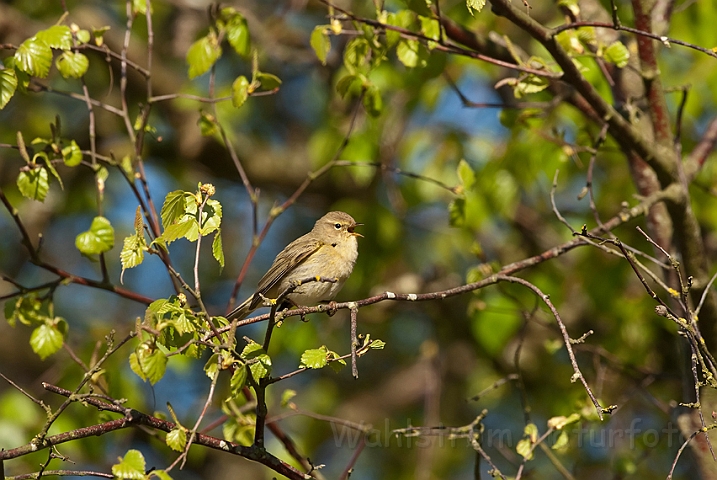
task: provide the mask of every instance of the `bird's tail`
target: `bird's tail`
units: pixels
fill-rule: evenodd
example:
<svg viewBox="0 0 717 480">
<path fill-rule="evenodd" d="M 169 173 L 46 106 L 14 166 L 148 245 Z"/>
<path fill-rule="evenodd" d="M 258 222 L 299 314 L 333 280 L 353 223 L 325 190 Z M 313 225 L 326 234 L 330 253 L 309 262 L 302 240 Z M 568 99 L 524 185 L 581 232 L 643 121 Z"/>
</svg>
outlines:
<svg viewBox="0 0 717 480">
<path fill-rule="evenodd" d="M 248 316 L 252 311 L 256 309 L 256 305 L 253 305 L 254 301 L 254 295 L 252 295 L 228 314 L 226 317 L 229 320 L 235 320 L 233 319 L 241 320 Z"/>
</svg>

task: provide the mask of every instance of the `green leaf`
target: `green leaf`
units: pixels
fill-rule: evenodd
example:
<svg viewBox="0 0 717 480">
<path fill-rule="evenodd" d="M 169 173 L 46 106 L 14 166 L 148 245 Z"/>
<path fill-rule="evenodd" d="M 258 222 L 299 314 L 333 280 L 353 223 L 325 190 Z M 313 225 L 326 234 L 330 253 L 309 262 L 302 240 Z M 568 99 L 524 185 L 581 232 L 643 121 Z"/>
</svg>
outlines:
<svg viewBox="0 0 717 480">
<path fill-rule="evenodd" d="M 531 460 L 533 458 L 532 445 L 530 440 L 526 438 L 520 440 L 516 446 L 516 452 L 527 460 Z"/>
<path fill-rule="evenodd" d="M 186 203 L 185 198 L 188 194 L 181 190 L 177 190 L 167 194 L 160 213 L 162 220 L 162 224 L 165 229 L 181 219 L 185 215 Z"/>
<path fill-rule="evenodd" d="M 73 167 L 79 165 L 83 159 L 83 155 L 81 150 L 75 140 L 71 140 L 70 145 L 66 146 L 62 149 L 63 160 L 66 166 Z"/>
<path fill-rule="evenodd" d="M 5 107 L 13 96 L 17 88 L 18 82 L 17 76 L 14 69 L 5 69 L 0 71 L 0 110 Z"/>
<path fill-rule="evenodd" d="M 384 349 L 386 344 L 385 342 L 379 339 L 377 339 L 372 341 L 368 346 L 372 349 Z"/>
<path fill-rule="evenodd" d="M 344 50 L 344 64 L 350 73 L 355 73 L 355 72 L 368 64 L 368 55 L 370 51 L 370 46 L 367 40 L 362 37 L 357 37 L 348 42 L 348 43 Z"/>
<path fill-rule="evenodd" d="M 569 436 L 567 431 L 563 430 L 558 437 L 555 442 L 551 447 L 551 449 L 556 450 L 563 450 L 568 446 L 569 442 Z"/>
<path fill-rule="evenodd" d="M 479 13 L 483 8 L 485 6 L 486 2 L 485 0 L 466 0 L 466 6 L 470 14 L 472 15 L 474 14 L 474 10 Z"/>
<path fill-rule="evenodd" d="M 243 388 L 246 384 L 247 380 L 247 370 L 246 365 L 242 364 L 235 365 L 236 366 L 230 382 L 231 394 L 234 397 L 238 397 L 241 393 Z"/>
<path fill-rule="evenodd" d="M 35 328 L 32 333 L 30 339 L 30 344 L 34 352 L 40 356 L 42 360 L 55 353 L 63 346 L 64 336 L 56 324 L 54 322 L 50 324 L 46 323 Z"/>
<path fill-rule="evenodd" d="M 214 116 L 206 113 L 202 111 L 199 118 L 198 122 L 202 136 L 213 136 L 219 134 L 219 129 L 218 125 Z"/>
<path fill-rule="evenodd" d="M 168 432 L 165 439 L 167 446 L 174 450 L 179 452 L 183 451 L 186 445 L 187 440 L 187 436 L 185 428 L 177 427 Z"/>
<path fill-rule="evenodd" d="M 144 252 L 146 249 L 146 242 L 143 235 L 139 234 L 135 234 L 124 238 L 122 251 L 120 253 L 120 257 L 123 271 L 129 268 L 132 268 L 137 266 L 143 262 Z"/>
<path fill-rule="evenodd" d="M 13 328 L 17 321 L 28 326 L 44 320 L 46 317 L 41 313 L 42 303 L 37 297 L 36 292 L 32 292 L 19 297 L 15 301 L 9 300 L 5 302 L 4 313 L 9 325 Z"/>
<path fill-rule="evenodd" d="M 193 43 L 188 50 L 186 60 L 189 66 L 188 75 L 190 80 L 207 72 L 221 56 L 221 48 L 215 33 L 211 31 L 209 34 L 201 38 Z"/>
<path fill-rule="evenodd" d="M 16 68 L 32 76 L 44 78 L 48 75 L 52 60 L 52 50 L 45 42 L 33 37 L 20 44 L 14 55 Z"/>
<path fill-rule="evenodd" d="M 297 394 L 296 390 L 291 389 L 287 389 L 282 392 L 281 399 L 281 405 L 282 407 L 286 407 L 289 403 L 291 399 L 295 397 Z"/>
<path fill-rule="evenodd" d="M 62 50 L 69 50 L 72 46 L 72 35 L 71 30 L 68 26 L 62 25 L 55 25 L 44 30 L 38 31 L 34 38 L 44 43 L 49 47 Z"/>
<path fill-rule="evenodd" d="M 43 202 L 49 190 L 49 176 L 45 167 L 38 167 L 25 171 L 21 171 L 17 180 L 17 185 L 22 195 L 27 198 Z"/>
<path fill-rule="evenodd" d="M 76 237 L 75 244 L 78 250 L 85 255 L 92 255 L 106 252 L 113 248 L 114 244 L 114 230 L 109 220 L 104 217 L 98 216 L 93 219 L 89 230 L 81 233 Z"/>
<path fill-rule="evenodd" d="M 222 207 L 219 201 L 211 199 L 206 202 L 202 211 L 201 226 L 200 226 L 202 235 L 205 236 L 210 234 L 216 231 L 220 228 L 222 216 Z M 191 231 L 187 238 L 191 241 L 195 241 L 197 238 L 196 233 L 192 238 L 192 233 Z"/>
<path fill-rule="evenodd" d="M 272 363 L 271 359 L 265 351 L 262 346 L 255 342 L 251 342 L 245 346 L 240 356 L 243 359 L 249 363 L 249 368 L 252 374 L 252 378 L 256 381 L 269 375 L 271 371 Z"/>
<path fill-rule="evenodd" d="M 310 36 L 310 44 L 316 54 L 317 57 L 323 65 L 326 65 L 327 56 L 330 51 L 331 45 L 330 39 L 328 35 L 329 27 L 328 25 L 321 25 L 315 27 Z"/>
<path fill-rule="evenodd" d="M 354 93 L 359 93 L 360 91 L 355 87 L 360 87 L 362 83 L 359 75 L 354 74 L 346 75 L 339 80 L 336 85 L 336 89 L 340 96 L 343 98 L 351 91 L 355 89 L 358 90 Z"/>
<path fill-rule="evenodd" d="M 410 29 L 414 22 L 415 14 L 410 10 L 401 10 L 395 13 L 388 13 L 386 16 L 386 24 L 406 29 Z M 394 46 L 401 38 L 400 33 L 394 30 L 387 29 L 385 34 L 386 36 L 387 45 L 390 47 Z"/>
<path fill-rule="evenodd" d="M 547 88 L 549 84 L 545 78 L 533 74 L 529 74 L 514 85 L 514 96 L 517 98 L 521 98 L 528 94 L 537 93 Z"/>
<path fill-rule="evenodd" d="M 145 472 L 146 468 L 145 460 L 141 452 L 137 450 L 129 450 L 125 456 L 119 459 L 121 462 L 112 466 L 112 473 L 116 479 L 142 480 L 146 477 Z"/>
<path fill-rule="evenodd" d="M 457 169 L 457 174 L 464 189 L 464 190 L 470 190 L 475 183 L 476 177 L 475 173 L 470 165 L 466 160 L 462 159 L 459 162 Z"/>
<path fill-rule="evenodd" d="M 67 51 L 60 55 L 57 59 L 55 64 L 61 75 L 65 78 L 80 78 L 87 72 L 89 64 L 88 58 L 83 53 Z"/>
<path fill-rule="evenodd" d="M 425 36 L 433 40 L 438 41 L 440 38 L 441 29 L 440 28 L 440 24 L 437 19 L 421 16 L 419 14 L 419 18 L 421 26 L 421 33 Z M 427 47 L 431 50 L 436 47 L 436 42 L 431 42 L 427 42 Z"/>
<path fill-rule="evenodd" d="M 151 6 L 151 2 L 147 2 L 147 0 L 132 0 L 132 5 L 133 13 L 137 14 L 146 15 L 147 11 L 147 3 L 150 3 L 150 13 L 152 13 L 153 9 Z"/>
<path fill-rule="evenodd" d="M 413 68 L 417 66 L 425 66 L 426 61 L 420 50 L 421 46 L 419 40 L 409 39 L 401 39 L 397 45 L 396 52 L 399 60 L 405 66 L 409 68 Z"/>
<path fill-rule="evenodd" d="M 241 107 L 245 102 L 249 95 L 249 83 L 248 79 L 244 76 L 238 76 L 232 85 L 232 105 L 237 108 Z"/>
<path fill-rule="evenodd" d="M 218 374 L 219 370 L 218 358 L 218 354 L 212 354 L 206 363 L 204 367 L 204 371 L 208 378 L 210 378 L 213 382 Z"/>
<path fill-rule="evenodd" d="M 225 259 L 222 244 L 221 230 L 218 230 L 214 237 L 212 244 L 212 254 L 219 264 L 222 269 L 225 264 Z"/>
<path fill-rule="evenodd" d="M 363 98 L 363 105 L 366 110 L 371 116 L 376 117 L 380 115 L 382 111 L 383 107 L 383 103 L 381 95 L 379 89 L 375 85 L 371 85 L 366 91 Z"/>
<path fill-rule="evenodd" d="M 466 201 L 464 197 L 456 197 L 449 205 L 449 222 L 450 226 L 455 227 L 459 227 L 465 225 L 466 213 Z"/>
<path fill-rule="evenodd" d="M 619 68 L 624 68 L 628 63 L 630 55 L 628 50 L 620 41 L 615 41 L 605 49 L 604 54 L 603 54 L 606 61 L 615 64 Z"/>
<path fill-rule="evenodd" d="M 145 381 L 149 380 L 151 384 L 155 384 L 163 377 L 166 370 L 167 356 L 154 345 L 146 343 L 142 343 L 130 356 L 130 365 L 132 369 L 141 379 Z"/>
<path fill-rule="evenodd" d="M 34 155 L 31 163 L 35 164 L 39 163 L 38 160 L 42 160 L 44 165 L 53 176 L 57 179 L 61 187 L 64 191 L 64 186 L 62 180 L 57 171 L 45 152 L 39 152 Z"/>
<path fill-rule="evenodd" d="M 315 369 L 324 368 L 328 363 L 328 349 L 324 346 L 317 349 L 310 349 L 305 351 L 301 356 L 301 360 L 300 367 Z"/>
<path fill-rule="evenodd" d="M 260 83 L 262 89 L 267 91 L 277 89 L 282 83 L 280 78 L 272 74 L 261 72 L 259 72 L 256 77 Z"/>
<path fill-rule="evenodd" d="M 197 221 L 193 218 L 189 218 L 184 221 L 173 224 L 166 228 L 160 237 L 167 245 L 180 238 L 189 238 L 191 230 L 195 232 L 195 239 L 196 241 Z"/>
<path fill-rule="evenodd" d="M 250 52 L 250 38 L 249 31 L 246 19 L 242 15 L 237 12 L 231 18 L 231 19 L 226 26 L 226 35 L 229 43 L 239 55 L 246 57 Z"/>
</svg>

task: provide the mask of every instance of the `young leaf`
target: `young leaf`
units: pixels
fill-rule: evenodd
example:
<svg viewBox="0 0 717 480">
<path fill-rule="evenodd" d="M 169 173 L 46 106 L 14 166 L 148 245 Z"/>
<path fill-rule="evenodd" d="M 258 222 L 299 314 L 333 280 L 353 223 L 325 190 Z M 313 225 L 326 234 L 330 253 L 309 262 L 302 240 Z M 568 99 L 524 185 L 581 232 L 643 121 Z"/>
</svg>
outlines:
<svg viewBox="0 0 717 480">
<path fill-rule="evenodd" d="M 160 238 L 168 245 L 179 238 L 186 238 L 190 236 L 190 231 L 197 232 L 197 221 L 193 218 L 188 218 L 187 220 L 170 225 L 165 229 Z"/>
<path fill-rule="evenodd" d="M 261 72 L 259 72 L 256 77 L 260 83 L 263 90 L 273 90 L 278 88 L 282 83 L 280 78 L 272 74 Z"/>
<path fill-rule="evenodd" d="M 486 2 L 485 0 L 466 0 L 466 6 L 470 14 L 473 15 L 474 10 L 479 13 L 483 8 L 485 6 Z"/>
<path fill-rule="evenodd" d="M 146 242 L 142 234 L 135 234 L 124 238 L 122 251 L 120 252 L 120 256 L 122 267 L 122 275 L 126 269 L 135 267 L 143 262 L 144 252 L 146 249 Z"/>
<path fill-rule="evenodd" d="M 271 371 L 272 363 L 271 359 L 265 351 L 262 346 L 255 342 L 251 342 L 244 348 L 240 356 L 249 363 L 249 367 L 254 380 L 258 380 L 269 375 Z"/>
<path fill-rule="evenodd" d="M 145 381 L 149 380 L 152 385 L 156 383 L 163 377 L 166 370 L 167 359 L 166 355 L 155 346 L 143 342 L 130 356 L 130 368 L 141 378 Z"/>
<path fill-rule="evenodd" d="M 14 56 L 16 68 L 32 76 L 44 78 L 48 75 L 52 59 L 52 49 L 43 41 L 35 37 L 26 40 L 19 45 Z"/>
<path fill-rule="evenodd" d="M 78 234 L 75 241 L 75 245 L 80 252 L 85 255 L 91 255 L 103 253 L 113 248 L 114 244 L 114 230 L 109 220 L 104 217 L 98 216 L 93 219 L 89 230 Z"/>
<path fill-rule="evenodd" d="M 226 26 L 226 35 L 229 43 L 239 55 L 246 57 L 250 52 L 250 38 L 249 31 L 246 19 L 236 11 Z"/>
<path fill-rule="evenodd" d="M 13 96 L 17 88 L 18 82 L 17 76 L 14 69 L 5 69 L 0 71 L 0 110 L 4 108 Z"/>
<path fill-rule="evenodd" d="M 331 47 L 331 43 L 328 34 L 328 25 L 321 25 L 314 28 L 310 37 L 310 44 L 316 55 L 323 65 L 326 65 L 327 57 Z"/>
<path fill-rule="evenodd" d="M 83 159 L 83 155 L 81 150 L 75 140 L 71 140 L 70 145 L 66 146 L 62 149 L 63 160 L 66 166 L 73 167 L 79 165 Z"/>
<path fill-rule="evenodd" d="M 246 385 L 247 377 L 247 367 L 243 364 L 238 364 L 236 366 L 230 382 L 231 393 L 234 398 L 240 395 L 242 388 Z"/>
<path fill-rule="evenodd" d="M 179 220 L 185 215 L 186 200 L 185 202 L 186 193 L 180 190 L 176 190 L 167 194 L 160 213 L 162 220 L 162 224 L 165 229 Z"/>
<path fill-rule="evenodd" d="M 383 101 L 379 89 L 375 85 L 371 85 L 366 91 L 363 100 L 363 105 L 366 110 L 371 116 L 376 117 L 381 114 L 383 106 Z"/>
<path fill-rule="evenodd" d="M 212 253 L 214 257 L 220 265 L 221 268 L 223 268 L 225 264 L 224 251 L 223 253 L 222 243 L 221 230 L 218 230 L 214 237 L 212 245 Z"/>
<path fill-rule="evenodd" d="M 40 31 L 35 36 L 35 38 L 45 43 L 49 47 L 62 50 L 69 50 L 72 46 L 72 35 L 71 30 L 68 26 L 62 25 L 55 25 Z"/>
<path fill-rule="evenodd" d="M 232 85 L 232 105 L 237 108 L 241 107 L 245 102 L 249 95 L 249 83 L 248 79 L 244 76 L 238 76 Z"/>
<path fill-rule="evenodd" d="M 187 52 L 186 60 L 189 66 L 188 75 L 190 80 L 207 72 L 221 56 L 221 48 L 215 33 L 211 31 L 209 34 L 194 42 L 190 47 Z"/>
<path fill-rule="evenodd" d="M 361 82 L 360 76 L 355 74 L 350 74 L 343 77 L 337 82 L 336 87 L 337 92 L 342 98 L 346 96 L 352 89 L 356 85 L 360 86 Z"/>
<path fill-rule="evenodd" d="M 419 42 L 416 40 L 412 40 L 402 39 L 398 44 L 396 48 L 396 53 L 399 60 L 404 65 L 409 68 L 413 68 L 419 65 L 420 58 L 419 55 Z"/>
<path fill-rule="evenodd" d="M 30 344 L 34 352 L 40 356 L 42 360 L 55 353 L 63 346 L 64 336 L 56 324 L 46 323 L 37 327 L 32 333 L 30 339 Z"/>
<path fill-rule="evenodd" d="M 465 191 L 470 189 L 475 183 L 476 178 L 475 173 L 468 162 L 463 159 L 461 159 L 458 164 L 457 173 L 461 183 Z"/>
<path fill-rule="evenodd" d="M 620 41 L 616 41 L 606 48 L 604 52 L 604 56 L 605 60 L 616 65 L 619 68 L 624 68 L 628 63 L 630 55 L 628 50 Z"/>
<path fill-rule="evenodd" d="M 168 447 L 169 447 L 173 450 L 180 452 L 183 451 L 186 445 L 187 437 L 185 428 L 177 427 L 167 433 L 165 441 Z"/>
<path fill-rule="evenodd" d="M 49 190 L 49 178 L 48 173 L 45 167 L 39 167 L 25 171 L 21 171 L 17 180 L 17 185 L 22 195 L 27 198 L 43 202 Z"/>
<path fill-rule="evenodd" d="M 86 72 L 89 65 L 89 60 L 83 53 L 67 51 L 58 57 L 56 61 L 56 66 L 61 75 L 65 78 L 81 78 Z"/>
<path fill-rule="evenodd" d="M 146 478 L 146 467 L 145 460 L 141 452 L 137 450 L 129 450 L 125 456 L 119 459 L 121 462 L 112 466 L 112 473 L 116 479 L 127 480 L 134 480 Z"/>
<path fill-rule="evenodd" d="M 315 369 L 324 368 L 328 363 L 328 352 L 327 347 L 323 346 L 317 349 L 310 349 L 305 351 L 301 356 L 301 360 L 300 367 Z"/>
</svg>

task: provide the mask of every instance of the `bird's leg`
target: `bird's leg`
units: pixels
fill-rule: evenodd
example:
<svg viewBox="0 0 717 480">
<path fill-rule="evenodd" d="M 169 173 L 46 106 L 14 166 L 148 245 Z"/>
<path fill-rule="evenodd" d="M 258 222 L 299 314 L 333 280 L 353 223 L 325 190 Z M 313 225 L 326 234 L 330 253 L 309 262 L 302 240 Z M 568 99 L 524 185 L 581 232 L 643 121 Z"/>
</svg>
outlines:
<svg viewBox="0 0 717 480">
<path fill-rule="evenodd" d="M 336 302 L 332 300 L 327 304 L 327 308 L 326 312 L 329 317 L 332 317 L 337 311 L 337 307 L 336 309 L 337 302 Z"/>
</svg>

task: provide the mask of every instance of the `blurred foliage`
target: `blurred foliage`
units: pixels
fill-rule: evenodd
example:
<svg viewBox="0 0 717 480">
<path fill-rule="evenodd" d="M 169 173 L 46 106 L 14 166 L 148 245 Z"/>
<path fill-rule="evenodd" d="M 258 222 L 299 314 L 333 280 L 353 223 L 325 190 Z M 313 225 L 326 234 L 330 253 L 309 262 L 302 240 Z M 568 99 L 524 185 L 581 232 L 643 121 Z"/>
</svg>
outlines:
<svg viewBox="0 0 717 480">
<path fill-rule="evenodd" d="M 0 291 L 6 319 L 0 326 L 0 373 L 55 409 L 65 400 L 42 389 L 41 381 L 73 389 L 85 379 L 92 391 L 127 400 L 125 406 L 182 424 L 168 434 L 130 429 L 57 447 L 78 466 L 138 479 L 151 466 L 158 478 L 273 478 L 275 471 L 194 445 L 183 470 L 164 471 L 183 448 L 211 389 L 216 389 L 199 431 L 249 446 L 254 439 L 256 385 L 261 379 L 307 369 L 266 388 L 269 417 L 326 478 L 339 478 L 349 464 L 353 478 L 487 478 L 490 468 L 472 447 L 470 427 L 447 432 L 446 427 L 481 426 L 480 444 L 503 474 L 513 477 L 523 463 L 531 478 L 647 478 L 666 476 L 683 440 L 674 422 L 695 397 L 687 346 L 674 323 L 654 314 L 654 304 L 624 259 L 584 245 L 517 273 L 550 297 L 573 339 L 593 332 L 573 347 L 583 374 L 602 405 L 619 407 L 602 421 L 572 369 L 558 325 L 544 302 L 525 286 L 503 283 L 452 297 L 421 302 L 383 301 L 358 310 L 359 380 L 350 375 L 349 311 L 287 318 L 273 333 L 270 351 L 263 350 L 265 323 L 242 326 L 229 341 L 234 358 L 216 354 L 222 342 L 208 338 L 207 315 L 224 315 L 248 253 L 256 246 L 237 300 L 247 297 L 282 247 L 307 231 L 326 210 L 344 210 L 362 223 L 358 264 L 336 300 L 355 300 L 387 292 L 414 294 L 442 291 L 485 279 L 505 266 L 548 251 L 574 238 L 555 214 L 550 200 L 576 231 L 598 225 L 583 188 L 590 178 L 598 217 L 604 222 L 640 202 L 622 146 L 609 135 L 594 153 L 602 128 L 555 90 L 552 76 L 560 70 L 546 50 L 522 29 L 489 11 L 481 0 L 342 2 L 251 0 L 230 5 L 151 1 L 151 30 L 144 2 L 61 1 L 0 3 L 0 186 L 5 205 L 0 220 Z M 717 112 L 717 71 L 713 58 L 692 49 L 655 42 L 673 126 L 680 106 L 681 148 L 688 155 Z M 603 98 L 618 105 L 605 72 L 623 72 L 637 53 L 632 35 L 603 38 L 604 28 L 565 29 L 556 39 Z M 46 422 L 42 410 L 9 384 L 0 387 L 0 447 L 7 450 L 29 443 Z M 690 187 L 692 207 L 702 229 L 706 258 L 713 259 L 717 250 L 714 153 L 709 155 Z M 709 1 L 679 3 L 669 23 L 669 37 L 711 49 L 717 12 Z M 549 27 L 609 6 L 609 2 L 529 2 L 530 17 Z M 513 70 L 472 57 L 473 50 L 447 37 L 439 15 L 534 73 Z M 73 405 L 51 426 L 50 435 L 104 422 L 118 417 Z M 612 231 L 628 246 L 659 256 L 634 226 L 648 227 L 642 217 Z M 6 476 L 35 471 L 48 454 L 38 452 L 5 462 Z M 115 340 L 137 333 L 86 380 L 83 375 L 105 354 L 111 331 Z M 267 432 L 266 450 L 302 470 L 278 436 Z M 696 478 L 699 463 L 685 454 L 679 460 L 674 478 Z M 615 2 L 623 25 L 633 25 L 629 2 Z M 20 219 L 32 246 L 28 247 L 13 215 Z M 196 287 L 201 279 L 201 303 L 189 293 Z M 211 328 L 225 328 L 226 319 L 216 316 Z M 134 21 L 127 36 L 127 12 Z M 68 466 L 54 459 L 50 469 Z"/>
</svg>

